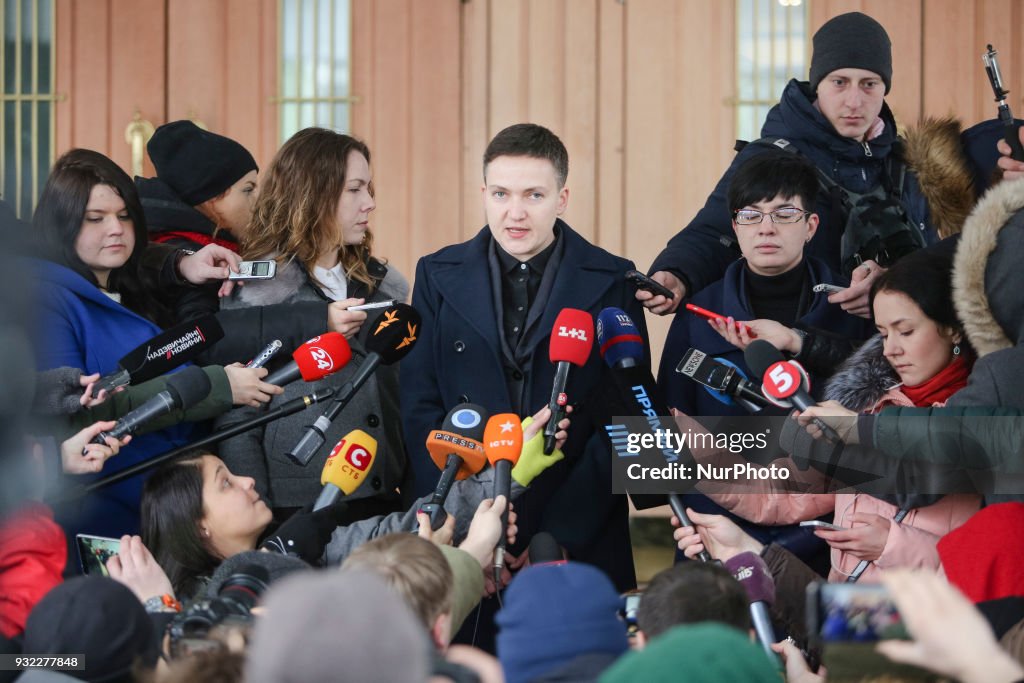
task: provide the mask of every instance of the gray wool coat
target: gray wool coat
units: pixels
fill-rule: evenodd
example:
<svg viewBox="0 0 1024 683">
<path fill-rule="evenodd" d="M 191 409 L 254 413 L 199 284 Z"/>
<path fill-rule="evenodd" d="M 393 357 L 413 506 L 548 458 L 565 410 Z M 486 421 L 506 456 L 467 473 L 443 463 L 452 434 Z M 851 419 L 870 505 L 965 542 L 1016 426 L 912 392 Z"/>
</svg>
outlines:
<svg viewBox="0 0 1024 683">
<path fill-rule="evenodd" d="M 220 444 L 220 456 L 233 473 L 253 477 L 258 491 L 272 508 L 301 507 L 315 500 L 322 488 L 320 478 L 324 463 L 332 448 L 351 430 L 362 429 L 378 441 L 377 454 L 364 483 L 346 499 L 352 500 L 393 493 L 403 480 L 407 465 L 400 420 L 397 366 L 380 366 L 328 428 L 325 442 L 305 468 L 294 463 L 284 454 L 299 441 L 310 424 L 327 409 L 327 402 L 251 430 Z M 249 282 L 222 303 L 222 309 L 296 302 L 329 300 L 313 282 L 300 264 L 294 260 L 279 264 L 275 279 Z M 255 417 L 288 401 L 326 387 L 339 388 L 355 374 L 367 355 L 365 348 L 358 335 L 349 340 L 353 359 L 340 371 L 317 382 L 308 383 L 298 380 L 286 386 L 284 392 L 260 408 L 236 408 L 218 420 L 216 428 L 221 429 Z M 409 291 L 408 281 L 395 270 L 371 258 L 368 265 L 371 275 L 380 282 L 373 294 L 366 297 L 369 303 L 389 299 L 407 300 Z M 361 295 L 359 285 L 349 280 L 349 296 Z M 373 319 L 376 311 L 368 311 L 368 321 Z"/>
</svg>

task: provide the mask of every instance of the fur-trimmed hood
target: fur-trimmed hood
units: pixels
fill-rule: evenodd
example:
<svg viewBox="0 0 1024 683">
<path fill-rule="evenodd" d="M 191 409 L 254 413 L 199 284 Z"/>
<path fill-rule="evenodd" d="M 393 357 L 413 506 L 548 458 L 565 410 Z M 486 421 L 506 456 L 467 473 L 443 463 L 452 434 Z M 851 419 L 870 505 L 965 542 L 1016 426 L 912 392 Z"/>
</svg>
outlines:
<svg viewBox="0 0 1024 683">
<path fill-rule="evenodd" d="M 883 340 L 879 333 L 872 337 L 840 365 L 835 373 L 825 385 L 824 400 L 834 400 L 851 410 L 862 412 L 869 410 L 892 389 L 901 384 L 895 371 L 883 355 Z"/>
<path fill-rule="evenodd" d="M 922 192 L 928 203 L 930 219 L 940 238 L 945 238 L 960 231 L 976 200 L 974 176 L 961 140 L 961 123 L 953 117 L 924 119 L 915 127 L 906 131 L 904 153 L 908 168 L 915 173 Z"/>
<path fill-rule="evenodd" d="M 1018 345 L 1024 336 L 1024 271 L 1021 267 L 1021 259 L 1024 254 L 1024 179 L 1001 182 L 986 193 L 973 210 L 965 223 L 954 262 L 953 286 L 955 306 L 970 341 L 980 357 Z"/>
</svg>

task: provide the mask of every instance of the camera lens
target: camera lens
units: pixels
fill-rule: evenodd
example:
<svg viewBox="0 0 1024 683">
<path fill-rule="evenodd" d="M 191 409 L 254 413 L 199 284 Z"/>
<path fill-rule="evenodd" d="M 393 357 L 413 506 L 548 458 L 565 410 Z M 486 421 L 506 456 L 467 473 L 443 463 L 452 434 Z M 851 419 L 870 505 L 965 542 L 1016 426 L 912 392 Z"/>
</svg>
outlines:
<svg viewBox="0 0 1024 683">
<path fill-rule="evenodd" d="M 269 580 L 269 573 L 264 567 L 254 564 L 244 566 L 237 572 L 226 579 L 218 592 L 218 598 L 229 605 L 235 613 L 247 615 L 262 595 L 266 591 Z"/>
</svg>

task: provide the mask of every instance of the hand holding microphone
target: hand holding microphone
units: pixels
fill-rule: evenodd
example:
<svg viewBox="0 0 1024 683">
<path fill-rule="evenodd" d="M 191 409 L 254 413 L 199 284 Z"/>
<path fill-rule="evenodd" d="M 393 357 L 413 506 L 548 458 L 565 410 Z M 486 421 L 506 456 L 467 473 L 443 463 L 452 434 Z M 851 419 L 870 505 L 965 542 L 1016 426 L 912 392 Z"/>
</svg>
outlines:
<svg viewBox="0 0 1024 683">
<path fill-rule="evenodd" d="M 66 474 L 76 475 L 83 474 L 93 474 L 101 471 L 106 460 L 118 454 L 121 447 L 127 445 L 131 439 L 131 435 L 126 435 L 119 440 L 109 436 L 105 437 L 103 444 L 94 443 L 94 439 L 100 434 L 113 429 L 116 424 L 113 420 L 95 423 L 81 430 L 61 444 L 61 453 L 62 471 Z"/>
<path fill-rule="evenodd" d="M 511 413 L 505 413 L 492 416 L 485 427 L 484 436 L 485 451 L 488 459 L 494 469 L 494 501 L 502 499 L 507 503 L 511 497 L 511 470 L 518 461 L 523 447 L 524 435 L 518 416 Z M 507 527 L 508 519 L 507 512 L 501 514 L 501 529 L 494 555 L 494 565 L 496 583 L 504 563 L 504 556 L 506 544 L 504 531 Z M 505 504 L 506 511 L 509 506 Z"/>
<path fill-rule="evenodd" d="M 565 457 L 561 449 L 567 437 L 567 431 L 571 422 L 567 416 L 559 423 L 554 450 L 551 454 L 544 454 L 544 437 L 541 430 L 550 422 L 550 409 L 546 406 L 533 416 L 527 417 L 522 421 L 523 437 L 523 446 L 519 458 L 511 472 L 512 479 L 524 487 L 528 487 L 536 477 Z M 572 413 L 572 407 L 567 406 L 567 415 Z"/>
<path fill-rule="evenodd" d="M 426 439 L 426 447 L 433 461 L 443 472 L 429 501 L 420 508 L 419 512 L 425 513 L 430 517 L 431 527 L 435 531 L 443 525 L 447 517 L 444 504 L 455 480 L 465 479 L 482 470 L 487 463 L 483 442 L 484 429 L 488 415 L 487 411 L 479 405 L 464 403 L 456 406 L 447 415 L 441 429 L 432 431 Z"/>
<path fill-rule="evenodd" d="M 550 361 L 556 364 L 556 373 L 548 406 L 551 412 L 552 417 L 545 427 L 544 453 L 550 455 L 555 450 L 558 425 L 567 413 L 568 398 L 565 391 L 571 366 L 584 367 L 589 357 L 593 346 L 594 332 L 594 320 L 588 312 L 577 309 L 566 308 L 561 311 L 556 319 L 550 338 L 549 355 Z"/>
<path fill-rule="evenodd" d="M 231 389 L 233 405 L 240 406 L 258 407 L 270 401 L 274 395 L 279 395 L 285 391 L 282 387 L 262 381 L 268 374 L 268 369 L 261 367 L 247 367 L 238 362 L 224 367 Z"/>
</svg>

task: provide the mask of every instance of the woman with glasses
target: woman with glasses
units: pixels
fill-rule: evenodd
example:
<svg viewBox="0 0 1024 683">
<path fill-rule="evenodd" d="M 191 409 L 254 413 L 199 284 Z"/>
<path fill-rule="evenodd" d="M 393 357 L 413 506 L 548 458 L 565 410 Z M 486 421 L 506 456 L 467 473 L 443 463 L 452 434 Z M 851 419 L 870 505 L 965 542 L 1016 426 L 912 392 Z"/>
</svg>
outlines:
<svg viewBox="0 0 1024 683">
<path fill-rule="evenodd" d="M 868 321 L 851 316 L 827 300 L 828 292 L 817 293 L 812 290 L 818 284 L 849 285 L 823 262 L 804 253 L 818 226 L 818 215 L 805 209 L 814 206 L 818 183 L 815 169 L 805 160 L 788 152 L 756 155 L 738 169 L 729 188 L 728 197 L 736 243 L 743 257 L 730 265 L 722 279 L 702 290 L 691 300 L 693 304 L 726 317 L 726 321 L 706 320 L 680 307 L 672 323 L 662 357 L 658 381 L 665 392 L 668 406 L 692 416 L 745 415 L 744 408 L 723 403 L 675 369 L 690 347 L 735 364 L 749 375 L 742 351 L 753 337 L 765 338 L 783 350 L 793 351 L 775 337 L 802 339 L 807 332 L 824 331 L 845 339 L 865 340 L 870 334 Z M 811 394 L 832 368 L 807 367 L 811 377 Z M 757 321 L 749 326 L 737 325 L 736 321 Z"/>
</svg>

